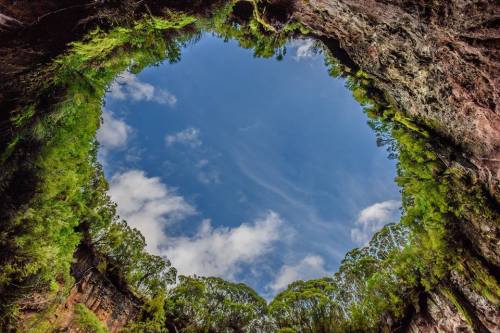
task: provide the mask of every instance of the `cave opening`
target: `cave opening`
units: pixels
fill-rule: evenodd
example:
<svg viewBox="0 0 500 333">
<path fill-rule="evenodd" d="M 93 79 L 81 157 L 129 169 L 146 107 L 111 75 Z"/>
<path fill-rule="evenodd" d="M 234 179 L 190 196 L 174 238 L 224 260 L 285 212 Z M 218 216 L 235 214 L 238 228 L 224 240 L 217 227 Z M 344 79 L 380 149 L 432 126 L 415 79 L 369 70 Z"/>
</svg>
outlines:
<svg viewBox="0 0 500 333">
<path fill-rule="evenodd" d="M 99 158 L 109 182 L 111 199 L 117 203 L 119 215 L 144 234 L 150 252 L 166 256 L 181 275 L 214 276 L 248 284 L 268 299 L 294 281 L 330 276 L 336 271 L 346 252 L 353 248 L 366 245 L 373 235 L 388 223 L 398 223 L 400 212 L 400 192 L 394 181 L 396 174 L 395 159 L 389 159 L 386 149 L 377 144 L 377 136 L 359 102 L 354 97 L 346 78 L 330 76 L 332 67 L 338 66 L 338 58 L 333 58 L 330 48 L 339 51 L 338 45 L 305 37 L 291 39 L 270 58 L 255 57 L 235 40 L 225 40 L 214 34 L 204 32 L 193 41 L 186 43 L 175 62 L 165 62 L 137 73 L 127 70 L 118 75 L 108 89 L 103 110 L 103 123 L 96 136 L 100 143 Z M 237 10 L 241 17 L 252 9 L 242 6 Z"/>
<path fill-rule="evenodd" d="M 133 1 L 126 1 L 63 2 L 12 1 L 2 8 L 0 28 L 2 34 L 0 80 L 1 135 L 0 210 L 0 325 L 3 331 L 68 331 L 92 323 L 95 331 L 115 330 L 191 332 L 328 332 L 424 330 L 449 324 L 475 332 L 498 328 L 498 199 L 496 174 L 494 97 L 491 42 L 496 30 L 484 3 L 463 7 L 450 2 L 427 6 L 379 1 L 364 7 L 349 1 Z"/>
</svg>

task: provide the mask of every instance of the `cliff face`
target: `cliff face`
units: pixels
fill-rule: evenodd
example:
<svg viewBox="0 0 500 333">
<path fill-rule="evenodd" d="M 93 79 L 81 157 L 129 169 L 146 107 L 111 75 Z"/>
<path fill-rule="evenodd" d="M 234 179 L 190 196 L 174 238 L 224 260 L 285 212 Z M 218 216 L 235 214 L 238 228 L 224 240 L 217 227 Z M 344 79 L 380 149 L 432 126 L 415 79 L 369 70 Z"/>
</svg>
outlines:
<svg viewBox="0 0 500 333">
<path fill-rule="evenodd" d="M 105 325 L 110 333 L 116 333 L 137 316 L 141 303 L 136 297 L 129 292 L 120 288 L 117 284 L 109 280 L 107 276 L 96 269 L 98 261 L 91 255 L 92 251 L 81 246 L 75 254 L 75 262 L 72 268 L 72 274 L 75 279 L 75 283 L 68 295 L 59 300 L 48 300 L 46 294 L 35 295 L 24 302 L 24 306 L 21 307 L 24 319 L 20 324 L 19 331 L 28 333 L 37 320 L 28 320 L 38 314 L 48 310 L 51 314 L 47 317 L 43 317 L 51 331 L 74 333 L 82 332 L 75 310 L 75 305 L 82 304 L 94 313 L 99 320 Z M 53 310 L 49 310 L 52 305 Z"/>
<path fill-rule="evenodd" d="M 405 112 L 418 117 L 443 136 L 463 148 L 468 160 L 477 167 L 477 174 L 490 188 L 491 192 L 497 193 L 500 174 L 500 110 L 499 106 L 500 46 L 500 4 L 493 0 L 468 1 L 462 0 L 442 1 L 392 0 L 310 0 L 294 2 L 290 15 L 311 29 L 314 34 L 339 40 L 341 46 L 356 64 L 375 78 L 378 88 L 387 93 L 388 99 Z"/>
<path fill-rule="evenodd" d="M 477 281 L 479 272 L 475 271 L 480 264 L 476 262 L 473 258 L 468 258 L 473 263 L 470 268 L 464 260 L 465 265 L 463 271 L 452 271 L 449 281 L 443 283 L 430 292 L 422 292 L 420 302 L 414 309 L 414 313 L 408 318 L 408 322 L 404 326 L 406 331 L 414 333 L 435 332 L 497 332 L 498 327 L 500 327 L 500 312 L 494 302 L 482 296 L 479 291 L 475 281 Z"/>
<path fill-rule="evenodd" d="M 408 326 L 407 330 L 412 333 L 429 332 L 473 332 L 465 317 L 458 312 L 454 305 L 445 297 L 440 292 L 430 293 L 425 300 L 424 307 L 420 309 L 418 313 L 413 317 Z"/>
<path fill-rule="evenodd" d="M 127 323 L 135 318 L 139 312 L 140 301 L 136 298 L 130 292 L 122 290 L 114 283 L 96 269 L 97 262 L 89 250 L 80 248 L 75 255 L 76 261 L 72 268 L 72 274 L 75 278 L 77 282 L 71 291 L 65 303 L 61 308 L 62 312 L 68 312 L 73 313 L 73 309 L 74 305 L 80 303 L 85 305 L 89 309 L 96 314 L 100 321 L 106 325 L 110 333 L 116 333 Z M 61 328 L 69 330 L 70 333 L 79 331 L 74 327 L 73 316 L 69 315 L 60 325 Z"/>
<path fill-rule="evenodd" d="M 270 17 L 269 21 L 295 18 L 306 26 L 316 35 L 323 38 L 337 40 L 353 62 L 375 78 L 375 83 L 398 108 L 420 119 L 436 132 L 461 149 L 456 155 L 476 178 L 487 186 L 494 199 L 499 200 L 500 158 L 500 78 L 500 4 L 493 0 L 468 1 L 464 0 L 436 1 L 404 0 L 299 0 L 295 1 L 273 0 L 270 6 L 285 8 L 277 18 Z M 451 272 L 449 279 L 431 292 L 424 292 L 401 330 L 412 332 L 495 332 L 500 326 L 500 313 L 497 300 L 485 298 L 478 290 L 485 287 L 477 282 L 483 270 L 498 278 L 500 263 L 499 222 L 469 216 L 461 226 L 461 232 L 469 239 L 462 270 Z M 2 52 L 0 74 L 14 84 L 18 74 L 30 71 L 33 64 L 45 61 L 53 56 L 47 50 L 55 53 L 73 38 L 75 21 L 80 28 L 86 25 L 85 17 L 95 15 L 98 5 L 107 1 L 83 2 L 72 6 L 69 1 L 48 1 L 43 5 L 28 1 L 0 1 L 9 10 L 6 15 L 0 13 L 0 30 L 10 30 L 22 25 L 27 30 L 37 30 L 37 35 L 26 43 L 34 46 L 38 42 L 44 46 L 41 51 L 23 52 L 23 57 L 16 51 L 21 41 L 13 37 L 6 51 Z M 76 253 L 73 274 L 77 282 L 71 290 L 68 298 L 61 302 L 52 320 L 61 330 L 76 332 L 73 305 L 81 303 L 92 310 L 111 332 L 117 332 L 124 324 L 137 315 L 140 302 L 132 295 L 121 289 L 95 268 L 97 263 L 86 251 Z M 72 19 L 61 20 L 66 37 L 51 41 L 54 26 L 48 25 L 42 30 L 31 26 L 34 22 L 71 14 Z M 27 315 L 44 310 L 35 303 L 23 308 Z M 14 3 L 29 4 L 29 10 L 16 10 Z M 68 8 L 62 12 L 57 8 Z M 6 90 L 0 92 L 0 99 Z"/>
<path fill-rule="evenodd" d="M 389 101 L 405 113 L 414 116 L 455 147 L 454 163 L 459 163 L 471 176 L 487 186 L 494 202 L 499 203 L 500 155 L 500 110 L 499 106 L 500 48 L 500 4 L 495 1 L 482 0 L 474 1 L 352 0 L 311 0 L 288 2 L 288 8 L 283 10 L 283 1 L 274 1 L 270 8 L 282 8 L 275 20 L 283 20 L 283 11 L 287 19 L 293 18 L 302 23 L 320 38 L 336 40 L 354 63 L 374 78 L 376 87 L 383 91 Z M 500 263 L 500 235 L 499 222 L 471 213 L 459 226 L 460 237 L 464 239 L 464 259 L 460 271 L 452 271 L 448 280 L 430 292 L 422 292 L 420 304 L 414 307 L 414 312 L 398 330 L 414 332 L 496 332 L 500 326 L 500 313 L 497 298 L 483 298 L 485 285 L 480 283 L 482 272 L 498 279 Z"/>
</svg>

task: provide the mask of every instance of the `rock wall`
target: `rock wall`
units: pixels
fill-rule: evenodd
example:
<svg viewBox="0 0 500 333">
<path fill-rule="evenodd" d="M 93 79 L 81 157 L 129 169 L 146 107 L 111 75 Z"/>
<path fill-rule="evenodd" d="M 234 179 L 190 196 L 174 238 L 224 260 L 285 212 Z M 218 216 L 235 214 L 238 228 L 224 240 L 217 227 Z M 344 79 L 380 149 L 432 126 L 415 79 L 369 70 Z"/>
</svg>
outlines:
<svg viewBox="0 0 500 333">
<path fill-rule="evenodd" d="M 78 332 L 73 320 L 73 309 L 74 305 L 80 303 L 85 305 L 89 309 L 107 326 L 110 333 L 116 333 L 126 324 L 137 316 L 141 302 L 133 295 L 128 291 L 119 288 L 103 274 L 96 269 L 97 260 L 91 255 L 92 252 L 88 249 L 80 247 L 75 255 L 76 261 L 72 268 L 72 273 L 77 282 L 71 291 L 67 299 L 58 312 L 58 316 L 64 318 L 59 325 L 60 328 L 69 332 Z"/>
<path fill-rule="evenodd" d="M 451 0 L 445 1 L 397 0 L 271 0 L 269 7 L 281 8 L 275 18 L 272 10 L 266 11 L 270 21 L 284 21 L 294 18 L 301 22 L 318 37 L 337 40 L 353 62 L 374 77 L 377 87 L 386 93 L 388 99 L 403 111 L 420 119 L 439 134 L 461 148 L 463 159 L 471 163 L 471 168 L 478 179 L 487 185 L 493 197 L 499 199 L 500 159 L 500 47 L 500 2 L 493 0 Z M 37 34 L 24 45 L 19 31 L 12 32 L 12 39 L 4 38 L 8 46 L 0 50 L 1 60 L 0 73 L 5 79 L 0 97 L 8 91 L 8 84 L 20 75 L 31 71 L 33 65 L 50 59 L 53 53 L 64 48 L 66 39 L 49 33 L 51 26 L 44 23 L 48 17 L 65 16 L 63 27 L 73 24 L 84 30 L 87 23 L 86 16 L 95 16 L 98 6 L 107 1 L 78 1 L 80 8 L 68 1 L 48 1 L 42 5 L 27 0 L 15 1 L 0 0 L 4 13 L 0 13 L 0 30 L 11 30 L 23 25 L 23 31 L 36 30 Z M 485 298 L 480 291 L 484 287 L 476 284 L 478 268 L 465 265 L 464 270 L 452 272 L 448 281 L 435 290 L 422 294 L 422 300 L 401 330 L 412 332 L 499 332 L 500 314 L 497 301 Z M 72 271 L 77 283 L 72 289 L 69 296 L 60 306 L 55 319 L 63 330 L 74 332 L 73 305 L 83 303 L 107 325 L 111 332 L 116 332 L 129 320 L 137 315 L 140 302 L 131 294 L 121 289 L 97 270 L 95 259 L 89 256 L 89 251 L 80 251 Z M 471 218 L 463 226 L 463 230 L 476 254 L 467 263 L 476 262 L 498 279 L 500 266 L 498 221 L 482 221 Z M 75 29 L 57 28 L 67 33 L 67 39 L 74 38 Z M 32 52 L 17 53 L 19 46 L 35 48 Z M 20 4 L 29 5 L 29 10 L 18 10 Z M 32 25 L 39 21 L 38 28 Z M 57 8 L 68 8 L 62 12 Z"/>
<path fill-rule="evenodd" d="M 418 313 L 413 316 L 406 330 L 411 333 L 434 332 L 474 332 L 463 315 L 459 313 L 453 304 L 439 292 L 432 292 L 425 299 L 424 307 L 420 309 Z"/>
<path fill-rule="evenodd" d="M 483 333 L 494 332 L 498 332 L 500 327 L 500 311 L 494 300 L 488 299 L 481 294 L 480 288 L 485 288 L 477 282 L 478 278 L 472 270 L 468 266 L 465 271 L 460 272 L 456 271 L 452 271 L 449 281 L 443 283 L 434 290 L 430 292 L 423 292 L 421 296 L 421 300 L 419 305 L 415 307 L 414 312 L 407 322 L 401 326 L 404 326 L 402 331 L 414 333 L 441 332 L 478 332 Z M 475 259 L 471 259 L 473 263 Z"/>
<path fill-rule="evenodd" d="M 141 301 L 128 291 L 121 288 L 115 283 L 110 280 L 96 268 L 98 261 L 92 254 L 91 250 L 81 245 L 75 254 L 75 261 L 72 267 L 72 272 L 75 282 L 68 294 L 53 296 L 42 293 L 33 294 L 20 305 L 22 318 L 16 332 L 30 332 L 34 330 L 38 332 L 56 332 L 81 333 L 82 329 L 78 325 L 75 314 L 75 304 L 82 304 L 92 311 L 96 316 L 108 329 L 109 333 L 116 333 L 139 314 Z"/>
<path fill-rule="evenodd" d="M 404 0 L 298 0 L 288 5 L 288 16 L 296 19 L 308 27 L 317 35 L 337 39 L 354 62 L 375 78 L 378 88 L 387 93 L 387 98 L 402 110 L 419 118 L 440 134 L 462 148 L 468 160 L 476 166 L 481 180 L 487 184 L 493 194 L 498 195 L 500 172 L 500 102 L 499 96 L 500 82 L 500 2 L 492 0 L 467 1 L 463 0 L 435 1 Z M 286 0 L 274 0 L 275 6 Z"/>
<path fill-rule="evenodd" d="M 460 0 L 438 1 L 398 0 L 273 0 L 268 11 L 268 19 L 278 25 L 286 20 L 295 19 L 310 29 L 314 35 L 326 40 L 336 40 L 354 63 L 373 77 L 376 87 L 383 91 L 390 102 L 404 112 L 417 118 L 443 140 L 447 140 L 456 152 L 453 163 L 458 163 L 474 178 L 485 184 L 492 196 L 493 205 L 500 203 L 500 97 L 500 2 L 485 0 L 472 1 Z M 448 280 L 430 292 L 422 292 L 420 304 L 414 307 L 412 316 L 392 327 L 398 332 L 500 332 L 500 316 L 498 291 L 494 291 L 486 299 L 487 287 L 484 276 L 489 276 L 498 281 L 500 262 L 500 222 L 477 216 L 466 216 L 459 229 L 464 239 L 464 260 L 461 271 L 452 271 Z"/>
</svg>

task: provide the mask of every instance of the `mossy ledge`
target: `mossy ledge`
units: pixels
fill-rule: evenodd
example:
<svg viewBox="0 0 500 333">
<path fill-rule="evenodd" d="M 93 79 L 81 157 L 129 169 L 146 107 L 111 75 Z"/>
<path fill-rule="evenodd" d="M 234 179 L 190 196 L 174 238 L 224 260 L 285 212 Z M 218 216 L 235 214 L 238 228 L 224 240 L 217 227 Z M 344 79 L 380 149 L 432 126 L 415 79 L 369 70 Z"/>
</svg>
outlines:
<svg viewBox="0 0 500 333">
<path fill-rule="evenodd" d="M 46 332 L 76 328 L 84 322 L 88 330 L 103 331 L 95 319 L 99 318 L 110 331 L 157 332 L 178 330 L 223 331 L 212 326 L 195 327 L 180 309 L 188 303 L 203 310 L 213 288 L 232 292 L 225 302 L 237 316 L 259 331 L 309 332 L 396 331 L 425 332 L 434 329 L 449 331 L 493 332 L 500 325 L 499 250 L 499 144 L 498 85 L 499 69 L 497 41 L 500 30 L 494 15 L 500 8 L 495 1 L 462 2 L 380 1 L 293 1 L 287 0 L 226 2 L 206 1 L 85 1 L 2 2 L 0 31 L 5 41 L 0 47 L 0 101 L 2 134 L 1 138 L 1 261 L 0 282 L 2 331 Z M 306 36 L 318 40 L 326 55 L 327 65 L 333 76 L 343 76 L 356 99 L 363 105 L 380 140 L 399 158 L 398 182 L 403 188 L 404 214 L 400 225 L 409 231 L 410 244 L 398 243 L 387 253 L 373 255 L 370 248 L 350 251 L 336 277 L 293 284 L 267 307 L 252 290 L 220 280 L 184 278 L 179 287 L 167 292 L 163 286 L 172 282 L 175 272 L 168 263 L 146 253 L 142 236 L 115 217 L 115 208 L 106 195 L 107 183 L 95 158 L 94 136 L 99 124 L 102 97 L 111 80 L 126 68 L 134 72 L 165 59 L 177 62 L 182 44 L 196 37 L 201 29 L 213 31 L 223 37 L 237 39 L 242 47 L 253 48 L 256 56 L 282 58 L 289 37 Z M 91 264 L 84 281 L 94 281 L 101 292 L 124 296 L 131 304 L 119 311 L 129 314 L 126 320 L 113 314 L 119 302 L 100 307 L 81 297 L 94 291 L 81 285 L 82 276 L 75 273 L 83 262 Z M 286 316 L 288 309 L 297 309 L 297 298 L 319 304 L 319 312 L 329 310 L 327 319 L 315 317 L 317 312 L 302 309 L 306 324 Z M 64 308 L 76 298 L 80 301 L 68 320 L 60 320 Z M 346 277 L 354 286 L 350 293 L 342 293 Z M 125 240 L 135 242 L 134 250 L 119 245 Z M 373 244 L 384 240 L 389 228 L 374 239 Z M 138 266 L 149 268 L 146 283 Z M 225 330 L 230 325 L 224 317 L 218 322 Z M 88 256 L 83 260 L 76 250 L 83 248 Z"/>
</svg>

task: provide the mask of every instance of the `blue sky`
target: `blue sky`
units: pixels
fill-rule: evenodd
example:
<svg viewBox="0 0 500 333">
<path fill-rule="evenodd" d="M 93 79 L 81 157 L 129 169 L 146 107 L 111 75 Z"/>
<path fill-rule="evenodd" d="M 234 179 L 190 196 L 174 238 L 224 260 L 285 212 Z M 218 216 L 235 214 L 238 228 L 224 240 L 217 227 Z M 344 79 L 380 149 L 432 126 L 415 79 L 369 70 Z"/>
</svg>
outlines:
<svg viewBox="0 0 500 333">
<path fill-rule="evenodd" d="M 248 284 L 268 298 L 296 279 L 307 279 L 332 274 L 348 249 L 362 245 L 384 224 L 395 221 L 399 217 L 400 193 L 394 182 L 396 162 L 388 160 L 386 151 L 376 146 L 374 133 L 368 126 L 366 117 L 341 80 L 329 77 L 322 57 L 311 52 L 311 40 L 291 41 L 284 61 L 254 58 L 251 50 L 241 49 L 235 41 L 225 42 L 206 33 L 199 42 L 184 49 L 180 63 L 151 67 L 136 75 L 126 72 L 116 79 L 106 97 L 102 125 L 97 137 L 101 143 L 100 158 L 110 183 L 110 196 L 117 202 L 120 215 L 145 235 L 150 251 L 168 257 L 181 274 L 213 275 Z"/>
</svg>

